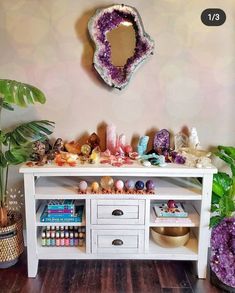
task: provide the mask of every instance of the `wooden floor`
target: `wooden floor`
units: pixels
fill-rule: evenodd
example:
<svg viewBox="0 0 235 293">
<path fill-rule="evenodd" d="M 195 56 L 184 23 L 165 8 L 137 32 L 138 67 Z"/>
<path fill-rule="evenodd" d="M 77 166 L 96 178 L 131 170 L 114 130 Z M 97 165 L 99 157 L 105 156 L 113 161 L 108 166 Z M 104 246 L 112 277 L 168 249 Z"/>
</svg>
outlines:
<svg viewBox="0 0 235 293">
<path fill-rule="evenodd" d="M 40 261 L 38 274 L 35 279 L 27 279 L 26 252 L 19 261 L 14 267 L 8 269 L 0 270 L 0 293 L 10 293 L 14 292 L 31 293 L 36 293 L 40 292 L 44 293 L 64 293 L 79 292 L 95 293 L 99 292 L 106 293 L 127 293 L 131 292 L 136 293 L 150 293 L 165 292 L 163 293 L 178 292 L 187 293 L 191 292 L 202 293 L 218 293 L 222 291 L 212 286 L 208 280 L 198 280 L 194 271 L 192 262 L 173 261 L 129 260 L 111 260 L 53 261 Z"/>
</svg>

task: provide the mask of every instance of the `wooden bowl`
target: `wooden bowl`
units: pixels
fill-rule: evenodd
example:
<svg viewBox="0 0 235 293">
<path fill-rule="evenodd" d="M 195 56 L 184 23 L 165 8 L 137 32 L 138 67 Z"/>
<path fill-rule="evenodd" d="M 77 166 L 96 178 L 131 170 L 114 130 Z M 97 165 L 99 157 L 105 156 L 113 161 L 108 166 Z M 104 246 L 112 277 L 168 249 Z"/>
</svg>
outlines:
<svg viewBox="0 0 235 293">
<path fill-rule="evenodd" d="M 163 247 L 170 248 L 184 246 L 187 242 L 189 240 L 190 228 L 186 227 L 153 227 L 155 228 L 151 228 L 151 234 L 152 236 L 154 241 L 159 245 Z"/>
</svg>

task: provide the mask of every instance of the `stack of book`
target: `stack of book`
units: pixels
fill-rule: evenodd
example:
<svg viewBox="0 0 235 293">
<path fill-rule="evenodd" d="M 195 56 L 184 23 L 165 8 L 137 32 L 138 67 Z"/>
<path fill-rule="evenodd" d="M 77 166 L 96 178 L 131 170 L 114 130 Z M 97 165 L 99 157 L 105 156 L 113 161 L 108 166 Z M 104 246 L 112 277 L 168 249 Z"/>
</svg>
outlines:
<svg viewBox="0 0 235 293">
<path fill-rule="evenodd" d="M 190 218 L 188 217 L 188 213 L 189 212 L 185 211 L 183 204 L 179 203 L 176 203 L 176 207 L 173 209 L 169 209 L 167 203 L 158 203 L 160 204 L 155 204 L 153 207 L 155 214 L 156 214 L 155 223 L 167 224 L 171 223 L 190 224 L 192 223 Z"/>
<path fill-rule="evenodd" d="M 82 205 L 76 206 L 74 200 L 55 200 L 48 202 L 48 203 L 45 207 L 40 219 L 41 222 L 82 222 L 82 218 L 83 208 L 84 208 Z"/>
</svg>

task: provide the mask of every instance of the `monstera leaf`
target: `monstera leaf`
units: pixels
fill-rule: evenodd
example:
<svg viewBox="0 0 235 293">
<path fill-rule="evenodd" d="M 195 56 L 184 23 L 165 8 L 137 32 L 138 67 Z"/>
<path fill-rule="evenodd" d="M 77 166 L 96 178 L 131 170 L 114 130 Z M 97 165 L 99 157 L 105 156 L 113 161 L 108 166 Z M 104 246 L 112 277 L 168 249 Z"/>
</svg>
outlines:
<svg viewBox="0 0 235 293">
<path fill-rule="evenodd" d="M 214 175 L 213 180 L 213 192 L 220 197 L 224 196 L 230 189 L 232 185 L 233 182 L 231 177 L 226 173 L 222 172 L 218 172 L 218 173 Z"/>
<path fill-rule="evenodd" d="M 31 85 L 19 82 L 12 80 L 0 79 L 0 98 L 4 99 L 3 108 L 4 108 L 8 110 L 13 110 L 13 109 L 10 104 L 14 104 L 22 107 L 26 107 L 29 104 L 34 104 L 37 102 L 44 104 L 46 100 L 45 95 L 37 88 Z"/>
<path fill-rule="evenodd" d="M 54 126 L 54 122 L 53 122 L 46 120 L 42 120 L 38 121 L 33 121 L 26 123 L 22 124 L 14 129 L 13 131 L 7 133 L 5 136 L 10 145 L 15 146 L 21 146 L 26 144 L 30 142 L 34 142 L 38 140 L 42 140 L 44 139 L 46 135 L 48 135 L 52 134 Z"/>
</svg>

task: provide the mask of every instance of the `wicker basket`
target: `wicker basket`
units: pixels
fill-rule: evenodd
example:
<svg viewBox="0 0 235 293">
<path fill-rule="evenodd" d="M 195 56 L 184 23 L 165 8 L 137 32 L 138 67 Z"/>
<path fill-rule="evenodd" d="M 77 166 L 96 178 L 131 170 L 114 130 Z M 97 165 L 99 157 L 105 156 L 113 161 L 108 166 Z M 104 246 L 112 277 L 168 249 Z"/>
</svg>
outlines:
<svg viewBox="0 0 235 293">
<path fill-rule="evenodd" d="M 0 264 L 6 262 L 10 262 L 18 258 L 22 253 L 24 249 L 23 232 L 23 223 L 22 216 L 19 212 L 13 211 L 9 211 L 8 216 L 10 220 L 10 224 L 8 226 L 4 227 L 0 227 Z"/>
</svg>

